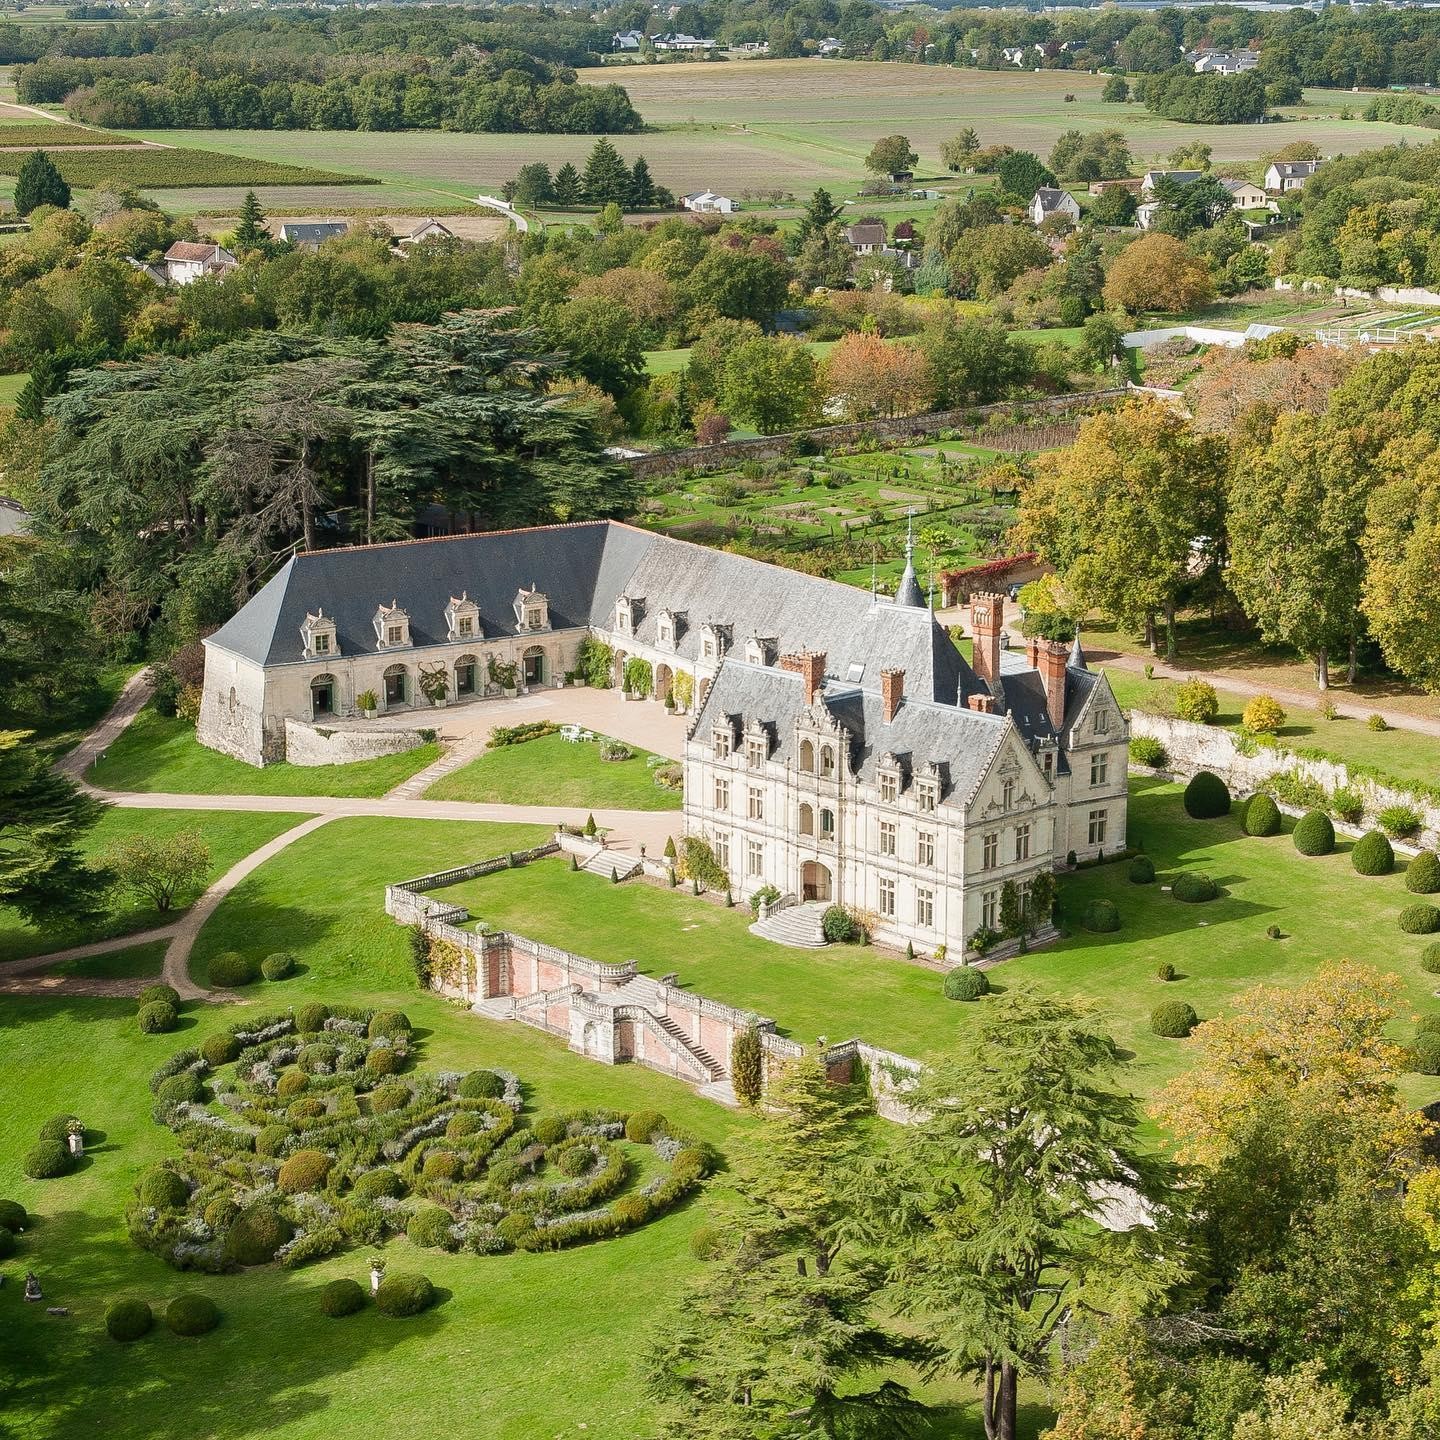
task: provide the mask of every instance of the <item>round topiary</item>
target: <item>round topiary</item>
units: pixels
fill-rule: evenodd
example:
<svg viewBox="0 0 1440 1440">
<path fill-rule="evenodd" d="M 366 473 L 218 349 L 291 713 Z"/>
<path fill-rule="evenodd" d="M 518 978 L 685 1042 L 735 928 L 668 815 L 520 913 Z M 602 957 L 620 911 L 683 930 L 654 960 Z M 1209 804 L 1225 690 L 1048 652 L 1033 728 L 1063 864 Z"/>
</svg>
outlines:
<svg viewBox="0 0 1440 1440">
<path fill-rule="evenodd" d="M 448 1123 L 444 1132 L 447 1139 L 456 1140 L 480 1133 L 485 1129 L 485 1117 L 473 1112 L 463 1112 L 454 1116 Z"/>
<path fill-rule="evenodd" d="M 1151 1029 L 1156 1035 L 1167 1038 L 1186 1038 L 1198 1023 L 1198 1017 L 1191 1005 L 1183 1001 L 1165 1001 L 1153 1008 L 1150 1019 Z"/>
<path fill-rule="evenodd" d="M 385 1275 L 375 1294 L 376 1309 L 383 1315 L 393 1318 L 402 1318 L 415 1315 L 430 1307 L 436 1299 L 433 1285 L 427 1277 L 415 1274 L 394 1273 Z"/>
<path fill-rule="evenodd" d="M 13 1232 L 23 1231 L 28 1222 L 28 1216 L 24 1207 L 17 1201 L 0 1199 L 0 1227 Z"/>
<path fill-rule="evenodd" d="M 180 996 L 175 988 L 165 983 L 157 983 L 144 988 L 137 996 L 137 1005 L 142 1008 L 146 1005 L 162 1001 L 178 1009 L 180 1004 Z"/>
<path fill-rule="evenodd" d="M 175 1297 L 168 1305 L 165 1317 L 167 1326 L 176 1336 L 197 1337 L 213 1331 L 220 1323 L 220 1312 L 214 1302 L 206 1296 L 194 1292 Z"/>
<path fill-rule="evenodd" d="M 293 1234 L 293 1227 L 288 1220 L 267 1204 L 260 1202 L 250 1206 L 237 1216 L 226 1237 L 224 1251 L 226 1258 L 239 1266 L 252 1266 L 268 1263 Z"/>
<path fill-rule="evenodd" d="M 423 1175 L 426 1180 L 452 1181 L 460 1178 L 464 1167 L 461 1157 L 453 1151 L 438 1149 L 430 1152 L 426 1155 L 423 1167 Z"/>
<path fill-rule="evenodd" d="M 1377 876 L 1389 874 L 1394 866 L 1394 851 L 1388 838 L 1381 831 L 1371 830 L 1361 837 L 1352 849 L 1350 857 L 1354 871 L 1363 876 Z"/>
<path fill-rule="evenodd" d="M 323 1151 L 312 1149 L 303 1149 L 296 1152 L 281 1166 L 278 1176 L 278 1183 L 281 1190 L 287 1193 L 297 1193 L 321 1189 L 325 1184 L 333 1164 L 331 1157 Z"/>
<path fill-rule="evenodd" d="M 190 1193 L 188 1185 L 180 1175 L 166 1167 L 157 1165 L 145 1171 L 137 1184 L 136 1192 L 141 1204 L 158 1209 L 178 1209 L 186 1204 Z"/>
<path fill-rule="evenodd" d="M 14 1233 L 9 1228 L 0 1227 L 0 1259 L 6 1259 L 13 1255 L 17 1247 L 17 1241 Z"/>
<path fill-rule="evenodd" d="M 38 1139 L 66 1142 L 72 1126 L 81 1125 L 78 1115 L 67 1113 L 54 1116 L 43 1123 L 38 1132 Z"/>
<path fill-rule="evenodd" d="M 454 1249 L 457 1243 L 451 1231 L 455 1219 L 447 1209 L 433 1205 L 427 1205 L 410 1214 L 406 1226 L 406 1234 L 412 1243 L 427 1248 Z"/>
<path fill-rule="evenodd" d="M 259 977 L 259 964 L 252 958 L 230 950 L 217 955 L 211 959 L 208 972 L 210 986 L 218 988 L 229 988 L 242 987 L 252 983 Z"/>
<path fill-rule="evenodd" d="M 292 1102 L 287 1108 L 287 1116 L 293 1123 L 320 1118 L 326 1114 L 325 1101 L 317 1097 L 303 1097 Z"/>
<path fill-rule="evenodd" d="M 1440 909 L 1428 903 L 1414 903 L 1403 908 L 1399 917 L 1399 924 L 1402 931 L 1409 934 L 1427 934 L 1440 930 Z"/>
<path fill-rule="evenodd" d="M 1215 899 L 1218 894 L 1218 888 L 1212 878 L 1202 872 L 1181 872 L 1173 878 L 1171 889 L 1172 897 L 1185 903 L 1204 903 Z"/>
<path fill-rule="evenodd" d="M 1301 855 L 1316 856 L 1332 853 L 1335 846 L 1334 826 L 1329 816 L 1320 810 L 1311 810 L 1305 814 L 1297 824 L 1292 837 L 1295 848 Z"/>
<path fill-rule="evenodd" d="M 1130 883 L 1138 885 L 1148 885 L 1154 882 L 1156 875 L 1154 863 L 1148 856 L 1140 855 L 1135 857 L 1130 861 L 1128 869 L 1128 878 Z"/>
<path fill-rule="evenodd" d="M 1262 792 L 1258 792 L 1247 798 L 1241 814 L 1241 823 L 1244 833 L 1253 837 L 1266 837 L 1279 834 L 1282 823 L 1281 814 L 1277 804 L 1271 796 Z"/>
<path fill-rule="evenodd" d="M 239 1212 L 239 1206 L 232 1195 L 226 1194 L 215 1197 L 207 1203 L 203 1212 L 203 1218 L 213 1231 L 221 1231 L 231 1225 Z"/>
<path fill-rule="evenodd" d="M 1087 930 L 1097 933 L 1108 933 L 1116 931 L 1120 928 L 1120 918 L 1117 907 L 1108 899 L 1096 898 L 1088 902 L 1082 916 L 1081 924 Z"/>
<path fill-rule="evenodd" d="M 973 1001 L 988 993 L 990 987 L 986 973 L 971 966 L 962 966 L 948 971 L 944 978 L 943 989 L 946 998 L 959 1001 Z"/>
<path fill-rule="evenodd" d="M 470 1099 L 500 1098 L 504 1092 L 504 1082 L 501 1076 L 491 1070 L 481 1069 L 470 1072 L 460 1082 L 456 1092 L 460 1097 Z"/>
<path fill-rule="evenodd" d="M 405 1108 L 411 1101 L 411 1090 L 402 1082 L 388 1082 L 377 1087 L 370 1095 L 370 1104 L 372 1112 L 379 1114 Z"/>
<path fill-rule="evenodd" d="M 156 1095 L 158 1103 L 163 1107 L 171 1107 L 183 1103 L 202 1103 L 206 1097 L 204 1081 L 194 1071 L 184 1071 L 178 1074 L 167 1077 L 160 1085 Z"/>
<path fill-rule="evenodd" d="M 1176 971 L 1174 965 L 1167 962 L 1160 964 L 1157 968 L 1157 978 L 1164 982 L 1171 982 L 1175 980 L 1176 976 Z"/>
<path fill-rule="evenodd" d="M 164 1001 L 155 1001 L 140 1008 L 137 1015 L 137 1024 L 142 1033 L 151 1034 L 166 1033 L 174 1030 L 178 1022 L 178 1013 L 174 1006 Z"/>
<path fill-rule="evenodd" d="M 595 1151 L 587 1145 L 577 1145 L 560 1152 L 558 1167 L 562 1174 L 571 1178 L 576 1178 L 587 1173 L 595 1163 Z"/>
<path fill-rule="evenodd" d="M 25 1154 L 22 1168 L 25 1175 L 32 1179 L 46 1179 L 59 1177 L 69 1172 L 71 1159 L 67 1146 L 59 1140 L 41 1140 Z"/>
<path fill-rule="evenodd" d="M 1230 813 L 1231 796 L 1223 781 L 1211 771 L 1199 770 L 1189 781 L 1183 794 L 1183 805 L 1187 814 L 1196 819 L 1216 818 Z"/>
<path fill-rule="evenodd" d="M 120 1342 L 132 1342 L 148 1334 L 153 1325 L 153 1313 L 148 1303 L 139 1299 L 122 1299 L 111 1303 L 105 1314 L 105 1326 L 110 1338 Z"/>
<path fill-rule="evenodd" d="M 658 1130 L 662 1132 L 666 1121 L 660 1112 L 652 1110 L 638 1110 L 630 1114 L 626 1121 L 625 1138 L 633 1143 L 648 1143 Z M 542 1138 L 537 1124 L 534 1128 L 537 1140 Z M 545 1141 L 541 1143 L 556 1143 L 563 1135 L 553 1140 Z"/>
<path fill-rule="evenodd" d="M 383 1167 L 363 1173 L 354 1182 L 352 1193 L 355 1199 L 400 1198 L 406 1192 L 403 1182 L 397 1173 L 390 1169 Z"/>
<path fill-rule="evenodd" d="M 1425 850 L 1416 855 L 1409 863 L 1405 871 L 1404 880 L 1406 889 L 1412 893 L 1429 894 L 1440 891 L 1440 860 L 1433 851 Z"/>
<path fill-rule="evenodd" d="M 280 1155 L 291 1132 L 287 1125 L 278 1124 L 264 1126 L 257 1134 L 255 1144 L 256 1154 L 265 1157 L 274 1157 Z"/>
<path fill-rule="evenodd" d="M 326 1074 L 333 1073 L 339 1053 L 338 1046 L 327 1042 L 315 1042 L 304 1045 L 298 1054 L 297 1063 L 300 1069 L 308 1074 Z"/>
<path fill-rule="evenodd" d="M 1440 974 L 1440 942 L 1435 942 L 1426 946 L 1421 955 L 1420 962 L 1422 969 L 1430 973 Z"/>
<path fill-rule="evenodd" d="M 264 958 L 261 963 L 261 974 L 266 981 L 279 981 L 290 977 L 295 971 L 296 961 L 294 956 L 286 952 L 277 952 Z"/>
<path fill-rule="evenodd" d="M 303 1034 L 317 1033 L 323 1031 L 331 1012 L 327 1005 L 317 1002 L 312 1002 L 301 1006 L 294 1012 L 294 1019 L 297 1031 Z"/>
<path fill-rule="evenodd" d="M 370 1050 L 366 1057 L 365 1070 L 372 1075 L 393 1075 L 401 1069 L 402 1061 L 399 1052 L 387 1045 Z"/>
<path fill-rule="evenodd" d="M 410 1020 L 403 1012 L 393 1011 L 378 1011 L 371 1018 L 367 1031 L 370 1038 L 408 1034 L 412 1028 Z"/>
<path fill-rule="evenodd" d="M 347 1278 L 341 1278 L 330 1282 L 322 1289 L 320 1307 L 323 1315 L 332 1318 L 341 1318 L 358 1312 L 365 1306 L 366 1292 L 357 1281 Z"/>
<path fill-rule="evenodd" d="M 276 1093 L 279 1098 L 286 1099 L 294 1097 L 304 1092 L 309 1083 L 309 1076 L 300 1070 L 291 1070 L 282 1074 L 277 1082 Z"/>
<path fill-rule="evenodd" d="M 229 1030 L 222 1030 L 207 1037 L 200 1047 L 202 1056 L 211 1068 L 218 1068 L 237 1059 L 242 1048 L 237 1038 Z"/>
<path fill-rule="evenodd" d="M 707 1261 L 717 1258 L 726 1249 L 726 1232 L 723 1226 L 708 1223 L 699 1225 L 691 1234 L 689 1244 L 690 1253 L 696 1260 Z"/>
<path fill-rule="evenodd" d="M 1421 1031 L 1416 1037 L 1411 1047 L 1411 1067 L 1415 1072 L 1431 1076 L 1440 1075 L 1440 1034 Z"/>
</svg>

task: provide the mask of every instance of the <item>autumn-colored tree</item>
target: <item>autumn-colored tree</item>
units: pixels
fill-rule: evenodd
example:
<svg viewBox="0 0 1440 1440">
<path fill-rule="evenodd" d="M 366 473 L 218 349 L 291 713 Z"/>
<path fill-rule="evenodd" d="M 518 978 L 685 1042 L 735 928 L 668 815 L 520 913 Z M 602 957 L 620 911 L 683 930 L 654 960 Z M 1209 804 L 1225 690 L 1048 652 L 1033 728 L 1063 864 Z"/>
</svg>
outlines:
<svg viewBox="0 0 1440 1440">
<path fill-rule="evenodd" d="M 826 396 L 840 405 L 847 419 L 854 421 L 915 413 L 924 407 L 929 384 L 926 356 L 915 345 L 888 343 L 877 334 L 861 332 L 845 336 L 831 353 L 825 367 L 823 385 Z"/>
<path fill-rule="evenodd" d="M 1105 284 L 1104 295 L 1107 303 L 1137 314 L 1152 311 L 1174 313 L 1191 311 L 1214 298 L 1214 281 L 1208 266 L 1174 236 L 1151 232 L 1139 238 L 1124 249 L 1111 265 Z"/>
<path fill-rule="evenodd" d="M 1199 429 L 1224 434 L 1231 438 L 1257 438 L 1267 430 L 1277 416 L 1301 413 L 1319 414 L 1324 411 L 1332 391 L 1352 372 L 1360 356 L 1345 347 L 1303 343 L 1298 335 L 1292 332 L 1236 348 L 1215 345 L 1200 357 L 1197 373 L 1185 387 L 1186 402 Z"/>
</svg>

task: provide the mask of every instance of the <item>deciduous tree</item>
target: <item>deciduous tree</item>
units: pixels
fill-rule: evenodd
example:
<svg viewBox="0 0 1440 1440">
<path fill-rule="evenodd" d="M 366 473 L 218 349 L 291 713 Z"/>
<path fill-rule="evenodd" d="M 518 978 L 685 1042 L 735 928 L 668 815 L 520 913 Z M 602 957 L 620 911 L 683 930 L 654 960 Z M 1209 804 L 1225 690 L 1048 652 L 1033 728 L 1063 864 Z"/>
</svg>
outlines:
<svg viewBox="0 0 1440 1440">
<path fill-rule="evenodd" d="M 892 175 L 911 171 L 918 160 L 918 156 L 911 146 L 907 137 L 900 134 L 892 134 L 876 141 L 864 162 L 867 169 L 878 175 Z"/>
<path fill-rule="evenodd" d="M 845 336 L 833 350 L 825 366 L 823 386 L 828 399 L 839 403 L 848 419 L 856 420 L 912 414 L 923 408 L 929 386 L 928 365 L 924 353 L 908 343 L 888 343 L 875 333 L 858 332 Z"/>
<path fill-rule="evenodd" d="M 1190 252 L 1180 240 L 1169 234 L 1149 233 L 1132 242 L 1112 263 L 1107 276 L 1104 293 L 1107 303 L 1136 314 L 1153 311 L 1184 313 L 1209 302 L 1214 297 L 1214 281 L 1208 266 Z"/>
<path fill-rule="evenodd" d="M 112 872 L 119 884 L 147 900 L 159 912 L 167 912 L 181 894 L 199 885 L 208 874 L 211 857 L 209 848 L 198 830 L 185 830 L 166 837 L 140 832 L 128 836 L 104 852 L 102 864 Z"/>
</svg>

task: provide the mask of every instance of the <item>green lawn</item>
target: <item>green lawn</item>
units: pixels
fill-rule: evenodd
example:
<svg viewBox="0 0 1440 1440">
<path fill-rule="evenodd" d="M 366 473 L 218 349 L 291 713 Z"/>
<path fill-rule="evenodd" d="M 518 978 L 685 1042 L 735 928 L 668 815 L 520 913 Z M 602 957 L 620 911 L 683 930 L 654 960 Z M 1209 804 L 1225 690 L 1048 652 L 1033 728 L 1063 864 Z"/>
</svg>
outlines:
<svg viewBox="0 0 1440 1440">
<path fill-rule="evenodd" d="M 63 962 L 53 967 L 50 973 L 63 976 L 109 980 L 143 977 L 158 977 L 162 971 L 164 956 L 168 942 L 159 940 L 90 957 Z"/>
<path fill-rule="evenodd" d="M 108 790 L 205 794 L 246 794 L 357 797 L 379 797 L 434 761 L 442 753 L 439 744 L 425 744 L 407 752 L 371 760 L 331 766 L 298 766 L 283 762 L 258 768 L 208 749 L 197 742 L 193 726 L 177 718 L 166 718 L 147 708 L 130 725 L 86 775 L 91 782 Z"/>
<path fill-rule="evenodd" d="M 653 811 L 679 810 L 682 796 L 657 784 L 649 760 L 668 761 L 642 750 L 626 761 L 602 761 L 596 742 L 568 742 L 557 733 L 519 744 L 494 748 L 433 784 L 424 794 L 427 799 L 539 805 L 561 805 Z"/>
</svg>

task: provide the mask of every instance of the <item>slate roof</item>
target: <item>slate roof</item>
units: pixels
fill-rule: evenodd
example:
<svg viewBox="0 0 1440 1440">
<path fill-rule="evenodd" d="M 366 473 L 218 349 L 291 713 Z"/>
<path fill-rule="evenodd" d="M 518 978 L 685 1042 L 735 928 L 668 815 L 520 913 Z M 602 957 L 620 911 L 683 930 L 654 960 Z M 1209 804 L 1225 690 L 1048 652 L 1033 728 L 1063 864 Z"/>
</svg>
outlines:
<svg viewBox="0 0 1440 1440">
<path fill-rule="evenodd" d="M 1062 189 L 1051 187 L 1040 187 L 1032 199 L 1032 205 L 1038 200 L 1042 211 L 1047 213 L 1052 212 L 1061 206 L 1064 200 L 1068 198 L 1067 192 Z"/>
<path fill-rule="evenodd" d="M 318 245 L 328 240 L 341 237 L 348 233 L 348 224 L 343 222 L 288 223 L 281 225 L 280 235 L 282 239 L 296 245 Z"/>
<path fill-rule="evenodd" d="M 1290 161 L 1286 162 L 1273 162 L 1269 168 L 1274 169 L 1281 178 L 1307 178 L 1315 173 L 1319 166 L 1320 161 Z"/>
</svg>

